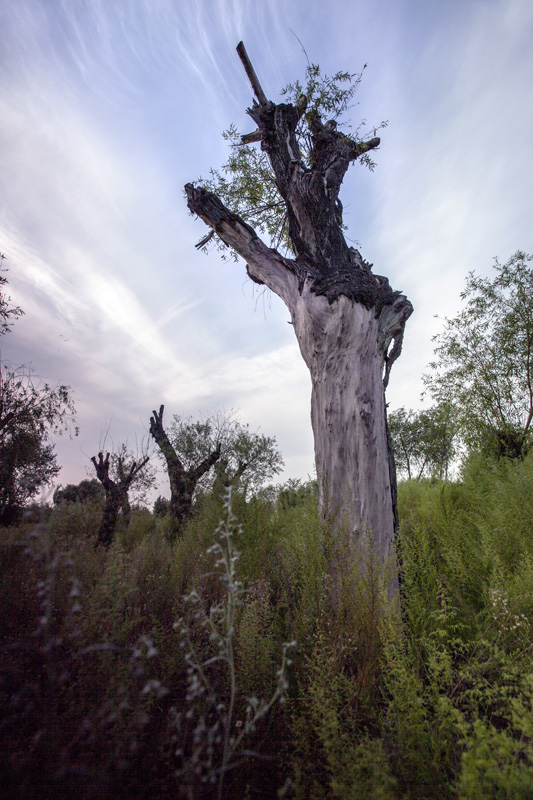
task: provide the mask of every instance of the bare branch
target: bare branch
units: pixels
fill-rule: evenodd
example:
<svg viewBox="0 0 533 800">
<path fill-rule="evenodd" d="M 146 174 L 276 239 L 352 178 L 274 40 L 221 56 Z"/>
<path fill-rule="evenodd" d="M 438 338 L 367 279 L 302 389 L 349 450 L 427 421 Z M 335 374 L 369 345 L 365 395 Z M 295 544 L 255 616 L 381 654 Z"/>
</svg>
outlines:
<svg viewBox="0 0 533 800">
<path fill-rule="evenodd" d="M 261 105 L 267 105 L 268 100 L 261 86 L 254 69 L 248 56 L 246 50 L 242 41 L 237 46 L 237 52 L 243 64 L 245 70 L 255 94 L 258 100 Z"/>
<path fill-rule="evenodd" d="M 174 470 L 178 472 L 184 472 L 184 467 L 169 439 L 167 434 L 163 426 L 163 421 L 164 405 L 161 405 L 159 411 L 153 410 L 153 415 L 150 419 L 150 433 L 158 445 L 167 462 L 169 470 Z"/>
<path fill-rule="evenodd" d="M 295 262 L 285 258 L 275 250 L 267 247 L 248 223 L 225 207 L 217 196 L 203 188 L 187 184 L 185 188 L 189 210 L 197 215 L 213 229 L 222 241 L 237 252 L 247 263 L 248 274 L 255 280 L 265 284 L 290 306 L 292 296 L 296 295 L 298 284 Z"/>
<path fill-rule="evenodd" d="M 241 144 L 249 144 L 261 141 L 261 130 L 257 129 L 255 131 L 241 136 Z"/>
</svg>

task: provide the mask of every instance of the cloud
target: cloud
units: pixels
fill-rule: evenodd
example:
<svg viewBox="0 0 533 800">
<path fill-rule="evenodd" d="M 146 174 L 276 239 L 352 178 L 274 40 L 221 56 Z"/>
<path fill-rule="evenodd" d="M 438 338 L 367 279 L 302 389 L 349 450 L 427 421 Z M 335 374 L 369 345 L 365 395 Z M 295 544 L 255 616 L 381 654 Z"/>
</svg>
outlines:
<svg viewBox="0 0 533 800">
<path fill-rule="evenodd" d="M 312 461 L 308 377 L 282 305 L 275 298 L 266 310 L 246 286 L 242 264 L 222 264 L 216 252 L 206 258 L 193 250 L 205 227 L 187 214 L 181 185 L 223 162 L 226 154 L 219 132 L 232 121 L 244 128 L 252 93 L 234 47 L 242 37 L 267 94 L 275 99 L 284 83 L 303 74 L 307 61 L 291 28 L 303 42 L 311 60 L 330 72 L 369 63 L 353 115 L 365 115 L 371 124 L 389 118 L 373 175 L 355 165 L 347 177 L 343 197 L 350 237 L 360 242 L 362 254 L 412 299 L 416 311 L 407 326 L 403 358 L 394 366 L 389 393 L 391 405 L 417 405 L 421 373 L 432 356 L 431 336 L 440 326 L 433 313 L 454 313 L 467 270 L 489 270 L 494 254 L 506 258 L 518 247 L 531 250 L 531 171 L 529 154 L 533 131 L 533 107 L 531 102 L 533 8 L 528 0 L 429 4 L 423 0 L 387 0 L 383 3 L 332 1 L 326 16 L 319 1 L 239 0 L 85 0 L 19 0 L 0 9 L 3 32 L 0 95 L 0 248 L 7 253 L 11 294 L 27 313 L 3 345 L 19 359 L 32 359 L 42 374 L 71 384 L 76 390 L 84 441 L 62 443 L 61 457 L 72 471 L 83 449 L 92 455 L 101 428 L 111 419 L 116 441 L 146 427 L 150 409 L 163 401 L 177 413 L 209 412 L 220 406 L 242 408 L 242 419 L 278 437 L 288 463 L 307 475 Z"/>
</svg>

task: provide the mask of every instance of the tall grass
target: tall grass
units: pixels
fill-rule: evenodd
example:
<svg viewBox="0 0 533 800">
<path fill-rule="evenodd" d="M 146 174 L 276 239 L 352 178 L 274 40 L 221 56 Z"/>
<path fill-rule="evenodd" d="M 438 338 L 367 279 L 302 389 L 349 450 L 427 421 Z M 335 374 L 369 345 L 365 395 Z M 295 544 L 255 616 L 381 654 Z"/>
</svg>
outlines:
<svg viewBox="0 0 533 800">
<path fill-rule="evenodd" d="M 399 486 L 403 621 L 383 611 L 382 581 L 372 562 L 346 563 L 332 594 L 327 567 L 328 532 L 320 529 L 312 491 L 245 499 L 236 494 L 231 505 L 208 497 L 178 542 L 171 546 L 165 521 L 139 511 L 107 552 L 93 549 L 98 517 L 89 509 L 70 505 L 54 511 L 47 525 L 3 531 L 0 546 L 1 747 L 6 755 L 0 776 L 11 798 L 74 797 L 301 798 L 381 798 L 385 800 L 533 798 L 533 454 L 522 462 L 492 463 L 472 456 L 458 482 L 407 482 Z M 290 665 L 282 644 L 297 640 Z"/>
</svg>

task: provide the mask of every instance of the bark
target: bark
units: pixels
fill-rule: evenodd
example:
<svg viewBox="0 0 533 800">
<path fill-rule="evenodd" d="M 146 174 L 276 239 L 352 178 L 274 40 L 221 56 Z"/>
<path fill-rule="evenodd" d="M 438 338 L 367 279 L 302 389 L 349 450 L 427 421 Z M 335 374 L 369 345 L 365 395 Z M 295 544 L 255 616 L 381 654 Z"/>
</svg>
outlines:
<svg viewBox="0 0 533 800">
<path fill-rule="evenodd" d="M 118 472 L 119 481 L 115 481 L 109 476 L 110 462 L 110 454 L 106 453 L 105 459 L 102 453 L 98 453 L 98 461 L 95 456 L 91 458 L 95 468 L 97 475 L 105 490 L 105 501 L 102 519 L 97 539 L 97 544 L 108 548 L 113 540 L 118 519 L 119 510 L 122 509 L 126 525 L 129 525 L 131 510 L 128 495 L 129 489 L 135 477 L 148 461 L 148 457 L 144 458 L 141 463 L 134 462 L 129 470 L 125 470 L 121 461 L 119 459 Z"/>
<path fill-rule="evenodd" d="M 160 405 L 159 413 L 154 409 L 150 422 L 150 432 L 160 449 L 166 461 L 171 493 L 170 506 L 170 514 L 173 525 L 172 535 L 173 539 L 182 533 L 184 524 L 191 515 L 194 492 L 199 481 L 206 472 L 218 461 L 221 451 L 219 447 L 212 451 L 208 457 L 195 467 L 187 470 L 173 447 L 163 426 L 164 405 Z"/>
<path fill-rule="evenodd" d="M 405 324 L 413 309 L 403 294 L 392 290 L 386 278 L 375 274 L 359 252 L 346 243 L 342 230 L 342 206 L 337 196 L 348 165 L 365 152 L 378 146 L 379 139 L 356 143 L 337 131 L 334 121 L 323 124 L 317 113 L 308 120 L 313 142 L 311 168 L 303 164 L 296 136 L 296 125 L 305 108 L 305 97 L 297 105 L 272 103 L 263 98 L 252 80 L 258 101 L 247 111 L 257 125 L 256 137 L 269 158 L 278 189 L 286 205 L 290 236 L 295 256 L 290 260 L 266 245 L 248 224 L 227 208 L 214 194 L 189 184 L 185 187 L 189 209 L 203 219 L 227 245 L 244 257 L 249 277 L 273 290 L 287 304 L 301 353 L 310 371 L 312 384 L 311 410 L 321 515 L 339 531 L 346 531 L 353 553 L 366 547 L 382 563 L 394 558 L 394 541 L 397 525 L 395 471 L 386 422 L 385 391 L 393 362 L 399 357 Z M 397 594 L 397 575 L 390 582 L 390 593 Z"/>
</svg>

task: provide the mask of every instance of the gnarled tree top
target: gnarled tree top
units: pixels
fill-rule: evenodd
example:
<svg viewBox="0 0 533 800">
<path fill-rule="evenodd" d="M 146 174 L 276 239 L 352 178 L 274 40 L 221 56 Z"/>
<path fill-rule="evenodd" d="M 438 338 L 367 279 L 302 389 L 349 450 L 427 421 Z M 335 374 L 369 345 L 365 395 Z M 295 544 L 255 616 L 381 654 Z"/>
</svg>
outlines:
<svg viewBox="0 0 533 800">
<path fill-rule="evenodd" d="M 372 273 L 371 265 L 364 261 L 359 252 L 348 245 L 343 234 L 342 211 L 339 193 L 344 176 L 350 164 L 379 145 L 380 139 L 375 137 L 367 141 L 357 141 L 339 131 L 335 120 L 323 121 L 315 107 L 307 112 L 308 100 L 304 94 L 294 103 L 275 103 L 268 101 L 241 41 L 237 48 L 256 98 L 247 112 L 257 126 L 256 130 L 241 139 L 244 144 L 257 141 L 270 162 L 277 190 L 284 204 L 289 236 L 294 256 L 291 260 L 270 248 L 271 257 L 281 260 L 286 268 L 297 275 L 301 288 L 307 279 L 314 294 L 326 296 L 330 304 L 342 294 L 368 308 L 375 308 L 377 316 L 385 305 L 396 305 L 401 294 L 392 290 L 387 279 Z M 260 240 L 255 231 L 243 218 L 226 207 L 216 195 L 204 188 L 187 184 L 186 191 L 189 209 L 200 216 L 217 234 L 222 241 L 237 252 L 250 264 L 254 248 L 261 249 Z M 311 141 L 310 150 L 305 159 L 300 151 L 297 128 L 304 115 Z"/>
</svg>

